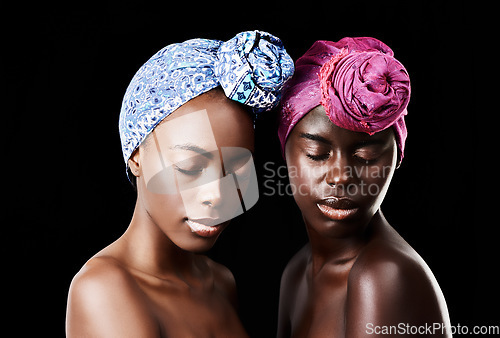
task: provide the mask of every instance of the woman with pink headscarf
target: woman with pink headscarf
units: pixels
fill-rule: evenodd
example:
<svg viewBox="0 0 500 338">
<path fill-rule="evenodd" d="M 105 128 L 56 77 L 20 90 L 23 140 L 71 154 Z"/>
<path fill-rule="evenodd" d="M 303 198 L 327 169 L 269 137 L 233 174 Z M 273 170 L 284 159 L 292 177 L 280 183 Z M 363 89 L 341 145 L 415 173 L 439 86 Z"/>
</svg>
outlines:
<svg viewBox="0 0 500 338">
<path fill-rule="evenodd" d="M 294 75 L 284 89 L 279 122 L 279 138 L 289 171 L 290 181 L 295 200 L 302 213 L 310 242 L 294 256 L 283 272 L 280 295 L 278 337 L 361 337 L 377 335 L 418 335 L 438 337 L 450 336 L 450 322 L 445 300 L 438 284 L 429 267 L 413 248 L 395 231 L 385 218 L 380 208 L 396 168 L 402 163 L 407 132 L 405 121 L 410 94 L 410 81 L 408 73 L 387 45 L 375 38 L 344 38 L 337 42 L 318 41 L 296 62 Z"/>
</svg>

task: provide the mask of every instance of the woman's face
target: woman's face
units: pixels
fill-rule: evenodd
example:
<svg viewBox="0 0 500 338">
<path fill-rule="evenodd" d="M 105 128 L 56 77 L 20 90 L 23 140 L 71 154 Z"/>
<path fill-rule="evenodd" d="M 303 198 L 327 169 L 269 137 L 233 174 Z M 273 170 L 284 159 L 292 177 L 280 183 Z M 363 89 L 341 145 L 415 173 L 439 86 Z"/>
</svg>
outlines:
<svg viewBox="0 0 500 338">
<path fill-rule="evenodd" d="M 350 131 L 339 127 L 331 122 L 321 105 L 311 111 L 294 127 L 287 140 L 285 152 L 290 181 L 296 202 L 301 210 L 307 226 L 323 236 L 330 237 L 343 237 L 361 234 L 372 217 L 379 208 L 384 198 L 396 167 L 397 149 L 392 127 L 371 136 L 364 133 Z"/>
<path fill-rule="evenodd" d="M 256 201 L 258 195 L 255 171 L 251 153 L 254 147 L 254 132 L 252 119 L 239 104 L 226 98 L 221 91 L 215 90 L 210 93 L 200 95 L 183 105 L 156 127 L 143 144 L 134 158 L 139 161 L 140 173 L 137 178 L 138 186 L 138 197 L 150 218 L 172 242 L 182 249 L 193 252 L 201 252 L 209 250 L 231 219 L 244 212 L 243 206 L 250 208 L 248 195 Z"/>
</svg>

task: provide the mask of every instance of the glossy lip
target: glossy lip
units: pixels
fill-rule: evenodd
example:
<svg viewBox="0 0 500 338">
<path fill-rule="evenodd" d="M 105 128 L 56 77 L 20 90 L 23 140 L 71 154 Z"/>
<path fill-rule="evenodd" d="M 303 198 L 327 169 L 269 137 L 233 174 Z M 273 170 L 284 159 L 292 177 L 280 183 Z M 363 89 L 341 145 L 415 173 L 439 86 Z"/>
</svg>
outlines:
<svg viewBox="0 0 500 338">
<path fill-rule="evenodd" d="M 327 197 L 318 202 L 317 206 L 322 213 L 327 217 L 333 220 L 343 220 L 353 216 L 360 209 L 355 202 L 348 198 L 331 197 Z"/>
<path fill-rule="evenodd" d="M 192 232 L 202 237 L 211 237 L 216 236 L 221 233 L 224 228 L 224 223 L 220 223 L 220 220 L 216 219 L 208 218 L 200 218 L 198 219 L 186 219 L 185 221 L 188 226 Z"/>
</svg>

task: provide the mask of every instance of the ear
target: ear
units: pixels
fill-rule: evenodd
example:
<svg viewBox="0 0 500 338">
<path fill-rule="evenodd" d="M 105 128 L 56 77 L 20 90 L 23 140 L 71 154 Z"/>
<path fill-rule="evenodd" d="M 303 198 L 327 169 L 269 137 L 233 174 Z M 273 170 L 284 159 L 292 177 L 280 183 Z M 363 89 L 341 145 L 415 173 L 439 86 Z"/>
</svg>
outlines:
<svg viewBox="0 0 500 338">
<path fill-rule="evenodd" d="M 140 147 L 138 147 L 132 154 L 129 159 L 128 161 L 129 169 L 130 167 L 130 172 L 136 177 L 140 177 L 141 175 L 140 153 Z"/>
</svg>

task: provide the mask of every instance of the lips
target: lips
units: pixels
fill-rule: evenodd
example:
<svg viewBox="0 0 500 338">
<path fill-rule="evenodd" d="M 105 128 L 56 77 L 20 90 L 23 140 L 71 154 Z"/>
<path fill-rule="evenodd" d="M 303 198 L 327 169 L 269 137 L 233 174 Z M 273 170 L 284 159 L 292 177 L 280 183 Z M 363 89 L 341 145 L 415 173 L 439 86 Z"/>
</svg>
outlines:
<svg viewBox="0 0 500 338">
<path fill-rule="evenodd" d="M 202 237 L 207 237 L 207 238 L 219 235 L 224 228 L 225 223 L 220 223 L 220 219 L 204 218 L 197 219 L 186 219 L 185 221 L 188 226 L 192 232 Z"/>
<path fill-rule="evenodd" d="M 352 200 L 347 198 L 327 197 L 318 202 L 317 205 L 320 211 L 327 217 L 333 220 L 343 220 L 351 217 L 355 215 L 359 209 L 358 205 Z"/>
</svg>

